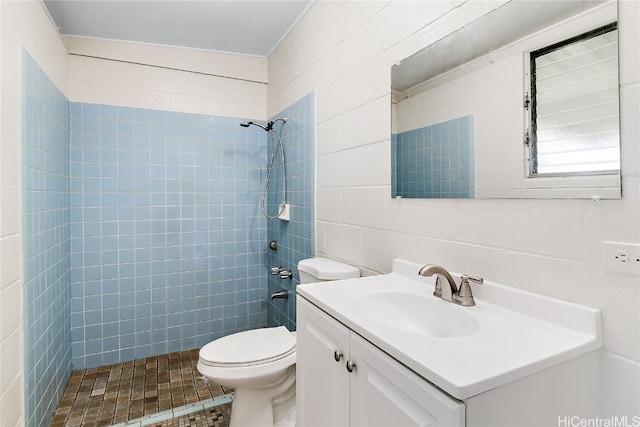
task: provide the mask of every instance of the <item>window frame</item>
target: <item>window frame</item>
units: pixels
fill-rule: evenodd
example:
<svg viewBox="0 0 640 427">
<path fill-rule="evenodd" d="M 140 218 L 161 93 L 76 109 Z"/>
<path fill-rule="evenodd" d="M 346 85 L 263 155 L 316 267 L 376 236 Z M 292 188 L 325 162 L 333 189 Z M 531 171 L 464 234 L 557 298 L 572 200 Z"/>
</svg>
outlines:
<svg viewBox="0 0 640 427">
<path fill-rule="evenodd" d="M 528 149 L 527 162 L 527 178 L 541 178 L 581 176 L 585 177 L 603 175 L 620 175 L 622 169 L 615 170 L 567 172 L 541 173 L 537 172 L 537 124 L 536 67 L 535 59 L 552 52 L 575 43 L 593 38 L 609 32 L 618 30 L 618 22 L 615 21 L 584 32 L 579 34 L 551 44 L 541 48 L 530 51 L 524 55 L 526 64 L 525 74 L 527 83 L 524 101 L 524 107 L 526 111 L 526 115 L 525 144 Z M 618 115 L 618 129 L 621 130 L 620 119 L 620 115 Z M 618 83 L 618 105 L 620 100 Z M 619 60 L 619 51 L 617 59 Z"/>
</svg>

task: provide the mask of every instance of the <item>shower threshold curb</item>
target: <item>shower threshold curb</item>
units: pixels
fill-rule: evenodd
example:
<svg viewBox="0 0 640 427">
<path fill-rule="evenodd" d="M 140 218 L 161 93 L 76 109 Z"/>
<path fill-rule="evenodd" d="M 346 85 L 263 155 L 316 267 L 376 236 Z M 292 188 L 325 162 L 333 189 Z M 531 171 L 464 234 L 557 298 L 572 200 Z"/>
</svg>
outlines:
<svg viewBox="0 0 640 427">
<path fill-rule="evenodd" d="M 174 408 L 150 415 L 149 415 L 120 423 L 111 425 L 110 427 L 142 427 L 165 421 L 182 416 L 230 403 L 233 401 L 233 393 L 229 393 L 217 397 Z"/>
</svg>

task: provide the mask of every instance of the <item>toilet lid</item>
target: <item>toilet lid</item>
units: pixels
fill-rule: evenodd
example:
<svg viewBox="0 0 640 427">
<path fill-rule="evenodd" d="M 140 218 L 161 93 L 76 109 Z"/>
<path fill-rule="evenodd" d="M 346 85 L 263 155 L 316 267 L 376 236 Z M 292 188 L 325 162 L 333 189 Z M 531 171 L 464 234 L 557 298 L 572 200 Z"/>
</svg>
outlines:
<svg viewBox="0 0 640 427">
<path fill-rule="evenodd" d="M 200 360 L 209 366 L 242 366 L 260 364 L 279 359 L 288 355 L 295 351 L 296 339 L 283 325 L 279 327 L 254 329 L 229 335 L 215 340 L 204 346 L 199 352 Z"/>
<path fill-rule="evenodd" d="M 357 268 L 347 264 L 326 258 L 317 257 L 300 260 L 297 266 L 298 270 L 309 274 L 318 279 L 325 280 L 338 280 L 343 279 L 356 278 L 360 276 L 360 270 Z"/>
</svg>

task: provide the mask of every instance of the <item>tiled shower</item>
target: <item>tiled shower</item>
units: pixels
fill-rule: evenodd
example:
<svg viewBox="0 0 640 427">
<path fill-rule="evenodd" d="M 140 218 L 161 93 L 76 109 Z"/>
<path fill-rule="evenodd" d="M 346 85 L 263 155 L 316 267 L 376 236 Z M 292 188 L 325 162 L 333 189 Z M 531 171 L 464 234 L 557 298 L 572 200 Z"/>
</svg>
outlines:
<svg viewBox="0 0 640 427">
<path fill-rule="evenodd" d="M 269 299 L 268 326 L 284 325 L 290 330 L 295 330 L 295 289 L 300 280 L 296 264 L 302 259 L 312 257 L 314 253 L 314 151 L 315 143 L 314 113 L 315 109 L 313 93 L 307 95 L 275 116 L 288 117 L 288 122 L 280 129 L 285 148 L 287 183 L 287 202 L 291 207 L 291 220 L 267 219 L 267 241 L 277 241 L 277 250 L 269 250 L 267 258 L 270 266 L 291 270 L 294 274 L 291 279 L 282 279 L 276 275 L 269 275 L 268 288 L 268 296 L 285 289 L 290 293 L 287 299 Z M 280 168 L 274 165 L 273 183 L 269 187 L 267 202 L 268 212 L 271 216 L 278 212 L 278 206 L 281 201 L 280 191 L 281 183 Z"/>
<path fill-rule="evenodd" d="M 298 279 L 276 284 L 267 274 L 272 263 L 294 270 L 298 260 L 313 255 L 313 216 L 314 94 L 308 94 L 281 113 L 290 119 L 281 130 L 287 158 L 288 203 L 292 206 L 292 221 L 268 220 L 260 213 L 260 194 L 265 180 L 269 143 L 268 135 L 259 128 L 245 129 L 238 124 L 245 119 L 84 103 L 69 102 L 25 51 L 24 56 L 22 125 L 25 140 L 23 158 L 26 340 L 25 345 L 26 401 L 27 425 L 45 425 L 51 418 L 71 371 L 200 347 L 215 338 L 245 329 L 282 324 L 295 330 L 295 299 L 272 301 L 267 298 L 272 289 L 284 286 L 293 293 Z M 281 177 L 274 176 L 268 192 L 268 210 L 273 213 L 274 192 Z M 280 248 L 274 253 L 268 249 L 268 240 L 278 240 Z"/>
<path fill-rule="evenodd" d="M 85 368 L 198 347 L 217 337 L 266 324 L 266 271 L 263 258 L 266 235 L 266 223 L 258 208 L 267 150 L 266 135 L 246 131 L 238 125 L 239 119 L 90 104 L 71 103 L 71 149 L 70 153 L 71 205 L 71 330 L 74 368 Z"/>
</svg>

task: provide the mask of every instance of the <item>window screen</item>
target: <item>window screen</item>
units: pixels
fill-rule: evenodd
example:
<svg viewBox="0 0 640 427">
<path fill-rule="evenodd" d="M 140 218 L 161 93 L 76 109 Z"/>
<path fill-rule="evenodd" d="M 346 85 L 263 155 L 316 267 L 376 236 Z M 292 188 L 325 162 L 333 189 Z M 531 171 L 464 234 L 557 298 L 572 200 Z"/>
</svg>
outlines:
<svg viewBox="0 0 640 427">
<path fill-rule="evenodd" d="M 618 46 L 617 25 L 615 23 L 530 53 L 531 91 L 531 120 L 530 169 L 531 175 L 585 174 L 615 172 L 620 170 L 618 83 Z"/>
</svg>

